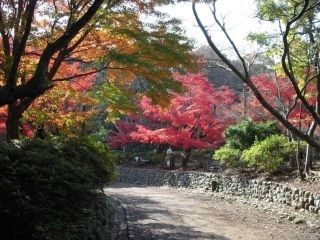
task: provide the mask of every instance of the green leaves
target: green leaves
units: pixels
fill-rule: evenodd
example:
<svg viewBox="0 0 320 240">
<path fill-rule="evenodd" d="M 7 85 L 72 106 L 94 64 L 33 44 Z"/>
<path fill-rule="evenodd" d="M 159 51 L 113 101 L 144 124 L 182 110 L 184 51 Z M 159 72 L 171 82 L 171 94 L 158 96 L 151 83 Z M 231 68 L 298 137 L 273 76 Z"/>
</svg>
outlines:
<svg viewBox="0 0 320 240">
<path fill-rule="evenodd" d="M 113 122 L 117 120 L 126 113 L 135 112 L 137 108 L 134 102 L 134 94 L 126 88 L 120 84 L 114 83 L 109 82 L 109 83 L 104 82 L 96 86 L 95 90 L 91 94 L 91 96 L 98 100 L 101 106 L 106 109 L 107 113 L 107 120 Z"/>
<path fill-rule="evenodd" d="M 289 7 L 286 3 L 286 1 L 280 0 L 281 1 L 269 0 L 263 0 L 258 2 L 258 8 L 259 10 L 257 15 L 260 19 L 270 21 L 275 21 L 278 19 L 282 19 L 286 17 L 289 12 Z"/>
<path fill-rule="evenodd" d="M 281 135 L 274 135 L 280 133 L 280 132 L 275 123 L 276 122 L 271 121 L 256 123 L 249 119 L 245 119 L 238 124 L 231 126 L 224 132 L 226 141 L 226 145 L 216 151 L 212 158 L 219 161 L 227 166 L 235 168 L 254 167 L 271 172 L 277 169 L 277 167 L 284 161 L 284 155 L 286 158 L 292 149 L 288 149 L 290 145 L 285 137 Z M 285 150 L 282 148 L 285 147 Z"/>
<path fill-rule="evenodd" d="M 253 167 L 270 172 L 276 171 L 281 164 L 287 159 L 294 154 L 295 150 L 295 144 L 289 141 L 285 136 L 281 135 L 273 135 L 260 142 L 257 142 L 248 149 L 243 151 L 241 158 L 243 161 L 247 162 L 248 166 Z"/>
<path fill-rule="evenodd" d="M 238 124 L 228 127 L 224 132 L 227 145 L 232 148 L 242 150 L 249 148 L 255 141 L 260 141 L 264 139 L 270 135 L 279 133 L 280 132 L 275 123 L 275 122 L 271 121 L 256 123 L 249 119 L 245 119 Z"/>
<path fill-rule="evenodd" d="M 277 71 L 278 75 L 285 75 L 283 68 L 279 61 L 281 58 L 285 56 L 284 61 L 290 68 L 291 73 L 297 81 L 303 81 L 303 79 L 309 79 L 313 77 L 313 74 L 307 73 L 311 69 L 316 68 L 316 62 L 318 57 L 319 47 L 319 33 L 315 30 L 319 28 L 319 8 L 313 7 L 313 4 L 318 4 L 317 1 L 308 1 L 308 6 L 304 10 L 304 5 L 307 1 L 295 0 L 262 0 L 257 3 L 258 10 L 257 17 L 264 21 L 271 22 L 279 26 L 279 31 L 274 32 L 270 31 L 267 33 L 250 33 L 248 39 L 255 42 L 259 45 L 265 47 L 265 50 L 269 56 L 273 56 L 274 59 L 279 59 L 278 62 L 279 66 L 274 66 L 274 69 Z M 286 45 L 285 41 L 289 42 Z"/>
<path fill-rule="evenodd" d="M 229 167 L 236 168 L 240 168 L 244 166 L 244 165 L 240 158 L 242 153 L 239 149 L 233 149 L 227 146 L 224 146 L 214 152 L 213 158 L 214 160 L 218 160 L 220 163 Z"/>
</svg>

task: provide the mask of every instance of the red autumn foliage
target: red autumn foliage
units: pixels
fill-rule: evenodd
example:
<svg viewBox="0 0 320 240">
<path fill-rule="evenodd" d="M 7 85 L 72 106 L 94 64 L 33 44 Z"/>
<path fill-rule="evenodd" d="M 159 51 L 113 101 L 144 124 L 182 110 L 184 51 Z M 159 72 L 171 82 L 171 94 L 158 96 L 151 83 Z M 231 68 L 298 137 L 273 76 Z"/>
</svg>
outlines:
<svg viewBox="0 0 320 240">
<path fill-rule="evenodd" d="M 223 143 L 223 131 L 230 123 L 230 119 L 223 114 L 223 109 L 230 106 L 235 100 L 235 95 L 233 91 L 226 87 L 219 89 L 215 89 L 207 80 L 204 76 L 197 74 L 190 74 L 186 75 L 176 75 L 175 79 L 181 83 L 185 89 L 183 94 L 173 93 L 170 105 L 165 108 L 152 104 L 151 99 L 147 97 L 143 97 L 139 103 L 142 113 L 142 117 L 139 121 L 132 118 L 127 122 L 121 121 L 116 124 L 117 131 L 113 132 L 111 139 L 111 144 L 113 148 L 119 148 L 130 142 L 134 142 L 156 144 L 168 144 L 175 147 L 180 147 L 186 150 L 192 148 L 215 148 L 219 146 Z"/>
<path fill-rule="evenodd" d="M 276 109 L 284 116 L 288 114 L 288 119 L 292 124 L 296 125 L 299 123 L 300 113 L 299 100 L 294 106 L 296 95 L 295 91 L 289 79 L 283 77 L 279 77 L 272 75 L 268 75 L 264 74 L 253 77 L 253 82 L 264 98 Z M 247 111 L 247 115 L 251 118 L 256 121 L 264 121 L 268 119 L 273 119 L 273 116 L 264 108 L 250 91 L 248 96 Z M 307 85 L 306 90 L 306 96 L 310 104 L 314 105 L 315 101 L 315 84 L 311 82 Z M 306 111 L 302 107 L 301 116 L 301 123 L 303 127 L 307 127 L 311 123 L 311 118 Z M 243 115 L 243 98 L 240 103 L 234 105 L 232 108 L 235 114 L 239 116 Z M 290 113 L 288 113 L 290 109 Z"/>
<path fill-rule="evenodd" d="M 23 136 L 30 138 L 34 137 L 35 132 L 33 128 L 32 128 L 30 124 L 26 123 L 22 124 L 22 127 L 21 132 Z"/>
<path fill-rule="evenodd" d="M 7 107 L 1 107 L 0 110 L 0 135 L 5 136 L 6 132 L 6 128 L 7 112 Z M 21 132 L 23 136 L 31 138 L 34 134 L 34 129 L 26 122 L 21 125 Z"/>
<path fill-rule="evenodd" d="M 0 110 L 0 135 L 5 135 L 6 131 L 6 124 L 7 112 L 7 108 L 5 107 L 1 107 Z"/>
<path fill-rule="evenodd" d="M 134 131 L 136 130 L 136 128 L 132 121 L 131 122 L 123 121 L 119 121 L 115 126 L 116 130 L 112 132 L 113 136 L 110 138 L 112 139 L 111 144 L 112 148 L 116 149 L 120 148 L 124 148 L 128 143 L 132 142 L 132 139 L 130 135 L 129 134 Z"/>
</svg>

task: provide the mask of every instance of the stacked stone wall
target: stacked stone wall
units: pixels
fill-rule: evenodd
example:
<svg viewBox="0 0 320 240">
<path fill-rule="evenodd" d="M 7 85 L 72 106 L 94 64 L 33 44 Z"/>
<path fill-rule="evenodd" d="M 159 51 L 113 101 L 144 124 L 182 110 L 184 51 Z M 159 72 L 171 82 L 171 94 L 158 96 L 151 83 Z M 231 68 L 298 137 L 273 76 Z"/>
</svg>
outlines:
<svg viewBox="0 0 320 240">
<path fill-rule="evenodd" d="M 262 200 L 275 203 L 275 204 L 292 206 L 296 209 L 304 209 L 312 213 L 320 214 L 320 194 L 296 188 L 292 188 L 285 185 L 274 182 L 243 178 L 225 176 L 221 174 L 190 171 L 183 172 L 179 171 L 168 171 L 148 169 L 131 168 L 119 167 L 119 181 L 125 183 L 153 186 L 165 186 L 179 188 L 195 189 L 203 191 L 210 191 L 221 194 L 230 196 L 230 195 Z"/>
</svg>

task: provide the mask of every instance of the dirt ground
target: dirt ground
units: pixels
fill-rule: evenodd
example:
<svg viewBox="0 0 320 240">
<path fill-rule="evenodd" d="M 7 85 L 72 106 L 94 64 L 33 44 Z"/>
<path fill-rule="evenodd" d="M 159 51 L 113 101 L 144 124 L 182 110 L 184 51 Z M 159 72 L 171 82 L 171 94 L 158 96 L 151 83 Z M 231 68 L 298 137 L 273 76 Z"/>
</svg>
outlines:
<svg viewBox="0 0 320 240">
<path fill-rule="evenodd" d="M 208 196 L 190 191 L 167 188 L 148 187 L 129 185 L 125 185 L 117 183 L 105 188 L 105 192 L 118 200 L 125 206 L 127 212 L 131 238 L 129 239 L 141 240 L 151 240 L 155 239 L 160 240 L 174 239 L 185 240 L 203 240 L 207 239 L 230 240 L 287 240 L 291 239 L 300 240 L 320 240 L 320 234 L 313 232 L 304 224 L 295 224 L 270 213 L 261 211 L 246 205 L 221 199 L 214 199 Z"/>
</svg>

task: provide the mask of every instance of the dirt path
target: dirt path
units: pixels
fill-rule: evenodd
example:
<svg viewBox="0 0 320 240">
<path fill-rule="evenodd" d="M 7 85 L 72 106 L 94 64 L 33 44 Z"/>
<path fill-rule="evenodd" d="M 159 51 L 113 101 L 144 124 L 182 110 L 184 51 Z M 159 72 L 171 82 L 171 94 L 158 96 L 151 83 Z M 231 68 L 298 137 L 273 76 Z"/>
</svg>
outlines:
<svg viewBox="0 0 320 240">
<path fill-rule="evenodd" d="M 320 237 L 308 232 L 305 225 L 296 225 L 285 219 L 280 219 L 267 213 L 255 209 L 235 202 L 229 202 L 224 200 L 212 198 L 201 194 L 173 189 L 137 186 L 131 185 L 115 184 L 105 189 L 106 193 L 118 199 L 126 208 L 131 226 L 132 239 L 138 240 L 143 239 L 147 240 L 156 239 L 202 240 L 207 239 L 230 239 L 234 240 L 238 239 L 247 240 L 268 240 L 272 239 L 279 240 L 293 239 L 298 240 L 313 240 L 320 239 Z"/>
</svg>

